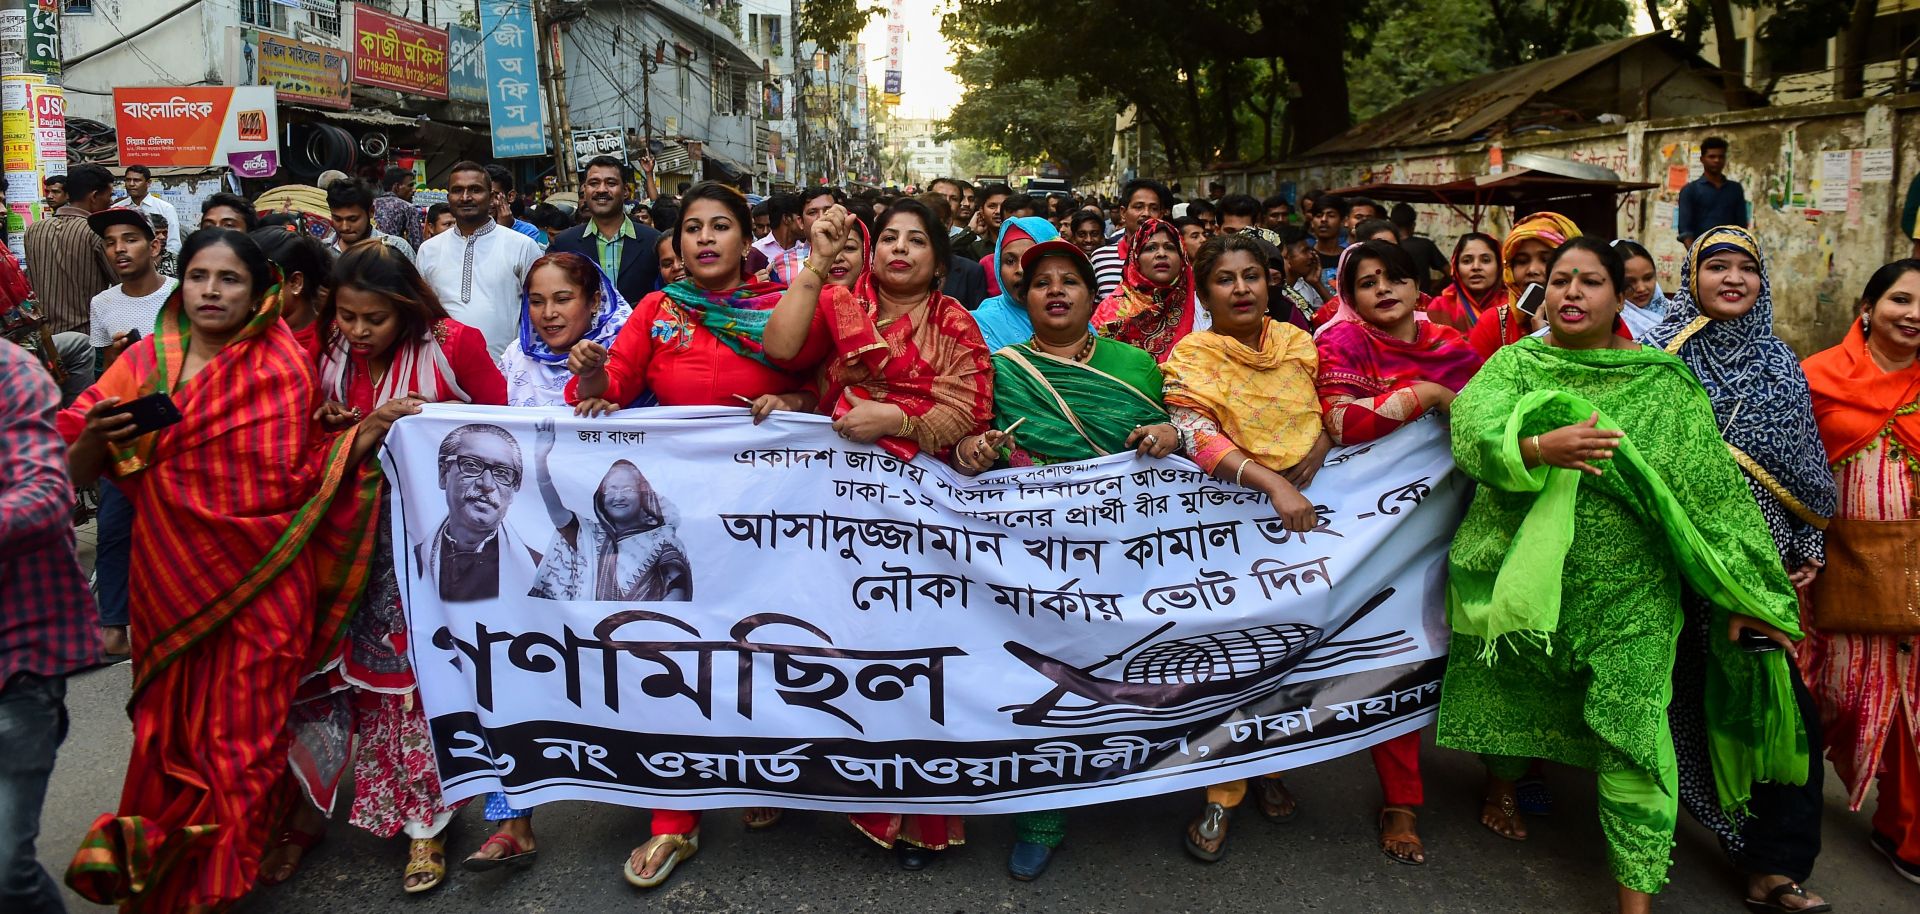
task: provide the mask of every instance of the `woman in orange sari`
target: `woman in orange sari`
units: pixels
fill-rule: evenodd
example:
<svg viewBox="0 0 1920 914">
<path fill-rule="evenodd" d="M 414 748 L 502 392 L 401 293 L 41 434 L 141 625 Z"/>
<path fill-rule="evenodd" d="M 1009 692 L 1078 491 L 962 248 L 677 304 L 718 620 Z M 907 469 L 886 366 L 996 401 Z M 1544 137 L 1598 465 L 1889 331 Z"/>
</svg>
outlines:
<svg viewBox="0 0 1920 914">
<path fill-rule="evenodd" d="M 1885 265 L 1870 278 L 1860 304 L 1860 312 L 1841 344 L 1808 358 L 1802 365 L 1811 389 L 1815 419 L 1839 488 L 1838 520 L 1891 521 L 1920 519 L 1920 342 L 1920 260 L 1906 259 Z M 1798 659 L 1823 720 L 1828 757 L 1846 786 L 1851 808 L 1858 811 L 1877 776 L 1880 788 L 1869 840 L 1903 879 L 1920 885 L 1920 725 L 1920 634 L 1868 634 L 1817 630 L 1810 625 Z"/>
<path fill-rule="evenodd" d="M 822 370 L 822 410 L 833 416 L 835 432 L 853 442 L 872 443 L 905 460 L 923 451 L 946 461 L 961 438 L 986 431 L 993 416 L 991 360 L 975 321 L 956 300 L 941 294 L 941 269 L 950 259 L 948 231 L 925 205 L 910 198 L 895 202 L 877 219 L 870 270 L 850 290 L 827 282 L 827 271 L 855 228 L 853 216 L 835 205 L 811 227 L 812 254 L 768 318 L 763 342 L 767 356 L 777 362 L 797 358 L 812 336 L 827 335 L 834 348 Z M 882 813 L 851 814 L 853 826 L 882 846 L 896 849 L 903 868 L 919 871 L 932 863 L 933 853 L 964 842 L 962 819 L 956 816 Z"/>
<path fill-rule="evenodd" d="M 1581 236 L 1578 226 L 1565 216 L 1550 212 L 1539 212 L 1520 220 L 1507 235 L 1499 253 L 1505 295 L 1480 312 L 1469 332 L 1469 342 L 1485 358 L 1501 347 L 1518 341 L 1537 330 L 1536 324 L 1515 306 L 1528 284 L 1546 284 L 1547 260 L 1552 252 L 1567 240 Z"/>
<path fill-rule="evenodd" d="M 335 528 L 327 511 L 347 472 L 351 435 L 328 442 L 311 417 L 321 402 L 313 367 L 280 316 L 278 273 L 254 241 L 238 231 L 203 229 L 187 239 L 180 256 L 182 286 L 162 309 L 153 334 L 135 344 L 58 420 L 77 485 L 109 473 L 136 506 L 132 570 L 133 696 L 129 704 L 135 737 L 118 812 L 96 819 L 66 877 L 83 897 L 131 911 L 213 911 L 227 908 L 252 889 L 271 830 L 285 804 L 289 709 L 300 678 L 317 667 L 343 629 L 348 601 L 364 581 L 371 527 Z M 140 436 L 113 407 L 153 393 L 170 396 L 182 419 L 174 424 Z"/>
</svg>

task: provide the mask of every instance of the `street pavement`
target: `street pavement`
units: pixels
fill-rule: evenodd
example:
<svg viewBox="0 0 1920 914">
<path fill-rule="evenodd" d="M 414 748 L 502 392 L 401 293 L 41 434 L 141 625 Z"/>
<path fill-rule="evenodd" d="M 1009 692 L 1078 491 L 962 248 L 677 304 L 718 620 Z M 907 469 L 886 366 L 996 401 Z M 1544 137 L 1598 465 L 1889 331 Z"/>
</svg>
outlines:
<svg viewBox="0 0 1920 914">
<path fill-rule="evenodd" d="M 1531 841 L 1513 844 L 1477 824 L 1480 770 L 1472 756 L 1428 747 L 1424 757 L 1428 797 L 1421 823 L 1430 861 L 1424 868 L 1398 864 L 1378 852 L 1371 818 L 1379 791 L 1364 753 L 1290 775 L 1302 811 L 1291 824 L 1272 825 L 1251 811 L 1234 822 L 1227 858 L 1211 866 L 1193 861 L 1180 846 L 1180 834 L 1202 800 L 1199 791 L 1094 807 L 1072 813 L 1067 842 L 1048 873 L 1034 884 L 1011 881 L 1003 868 L 1013 832 L 1004 815 L 968 820 L 968 842 L 922 873 L 908 873 L 834 814 L 792 811 L 773 831 L 746 833 L 733 810 L 709 814 L 699 855 L 681 867 L 664 889 L 636 892 L 620 876 L 621 859 L 647 836 L 645 812 L 580 803 L 545 805 L 535 816 L 541 858 L 530 870 L 472 875 L 453 868 L 448 884 L 422 897 L 403 894 L 404 838 L 378 839 L 345 825 L 343 814 L 291 884 L 256 893 L 240 910 L 307 914 L 644 912 L 713 912 L 1071 912 L 1611 912 L 1613 885 L 1607 874 L 1591 774 L 1557 767 L 1547 775 L 1559 807 L 1552 817 L 1530 820 Z M 88 824 L 118 797 L 131 740 L 125 709 L 131 669 L 122 664 L 79 675 L 70 681 L 71 733 L 62 749 L 42 820 L 40 859 L 58 879 Z M 1901 881 L 1867 843 L 1868 812 L 1848 813 L 1838 781 L 1828 775 L 1823 854 L 1811 885 L 1844 912 L 1920 912 L 1920 887 Z M 1708 833 L 1683 818 L 1671 883 L 1656 903 L 1656 912 L 1741 912 L 1740 887 Z M 450 864 L 474 850 L 490 831 L 475 803 L 448 830 Z M 99 910 L 68 892 L 67 903 L 75 911 Z"/>
</svg>

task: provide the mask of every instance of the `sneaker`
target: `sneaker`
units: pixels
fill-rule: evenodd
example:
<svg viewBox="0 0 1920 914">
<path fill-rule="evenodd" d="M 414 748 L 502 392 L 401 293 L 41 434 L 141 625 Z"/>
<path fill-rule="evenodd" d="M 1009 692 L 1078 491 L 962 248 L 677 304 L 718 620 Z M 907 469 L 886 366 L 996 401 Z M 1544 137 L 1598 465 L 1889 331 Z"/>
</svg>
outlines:
<svg viewBox="0 0 1920 914">
<path fill-rule="evenodd" d="M 1014 844 L 1008 863 L 1009 874 L 1015 879 L 1022 881 L 1033 881 L 1042 875 L 1048 867 L 1055 849 L 1040 844 L 1021 841 Z"/>
<path fill-rule="evenodd" d="M 1920 865 L 1902 860 L 1896 853 L 1895 841 L 1875 831 L 1870 834 L 1871 845 L 1890 862 L 1897 875 L 1911 883 L 1920 884 Z"/>
</svg>

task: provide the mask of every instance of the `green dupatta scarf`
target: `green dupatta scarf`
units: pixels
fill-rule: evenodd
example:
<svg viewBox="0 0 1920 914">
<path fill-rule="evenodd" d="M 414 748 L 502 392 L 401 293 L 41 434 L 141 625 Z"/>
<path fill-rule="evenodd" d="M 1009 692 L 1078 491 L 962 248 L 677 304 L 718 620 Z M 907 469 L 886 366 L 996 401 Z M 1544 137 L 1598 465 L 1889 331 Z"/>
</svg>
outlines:
<svg viewBox="0 0 1920 914">
<path fill-rule="evenodd" d="M 1026 343 L 1004 347 L 993 355 L 995 427 L 1004 430 L 1017 421 L 1025 420 L 1015 434 L 1020 447 L 1041 463 L 1091 459 L 1127 450 L 1126 439 L 1136 427 L 1169 421 L 1161 399 L 1162 375 L 1151 355 L 1136 347 L 1098 337 L 1086 364 L 1046 354 Z"/>
<path fill-rule="evenodd" d="M 1575 537 L 1575 509 L 1586 475 L 1576 470 L 1525 466 L 1520 439 L 1582 421 L 1597 411 L 1601 430 L 1623 427 L 1596 402 L 1641 412 L 1627 424 L 1658 437 L 1657 466 L 1629 435 L 1610 461 L 1596 462 L 1630 497 L 1614 500 L 1662 535 L 1686 584 L 1713 606 L 1705 714 L 1718 797 L 1726 810 L 1743 810 L 1755 781 L 1802 783 L 1808 768 L 1808 742 L 1797 712 L 1785 652 L 1745 653 L 1724 637 L 1730 612 L 1750 616 L 1799 638 L 1798 605 L 1763 518 L 1718 435 L 1709 400 L 1699 383 L 1678 359 L 1656 349 L 1579 351 L 1559 349 L 1531 337 L 1496 354 L 1454 405 L 1454 447 L 1458 462 L 1482 483 L 1457 537 L 1510 537 L 1497 567 L 1475 567 L 1456 551 L 1449 566 L 1448 609 L 1453 630 L 1485 640 L 1480 659 L 1493 664 L 1501 648 L 1551 647 L 1546 635 L 1558 630 L 1563 591 L 1562 569 Z M 1681 493 L 1668 484 L 1667 477 L 1687 480 Z"/>
</svg>

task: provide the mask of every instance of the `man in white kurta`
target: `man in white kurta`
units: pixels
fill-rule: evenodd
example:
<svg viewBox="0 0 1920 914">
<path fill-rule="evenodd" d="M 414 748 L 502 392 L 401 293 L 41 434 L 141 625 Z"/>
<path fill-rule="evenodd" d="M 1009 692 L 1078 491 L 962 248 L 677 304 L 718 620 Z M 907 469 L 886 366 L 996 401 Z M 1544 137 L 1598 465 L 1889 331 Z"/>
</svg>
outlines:
<svg viewBox="0 0 1920 914">
<path fill-rule="evenodd" d="M 449 180 L 449 205 L 457 221 L 453 230 L 439 233 L 423 242 L 415 258 L 421 274 L 434 289 L 450 317 L 480 331 L 495 359 L 517 339 L 522 290 L 530 266 L 544 251 L 529 237 L 497 225 L 485 203 L 492 193 L 486 172 L 456 169 Z M 480 190 L 460 186 L 477 182 Z"/>
</svg>

